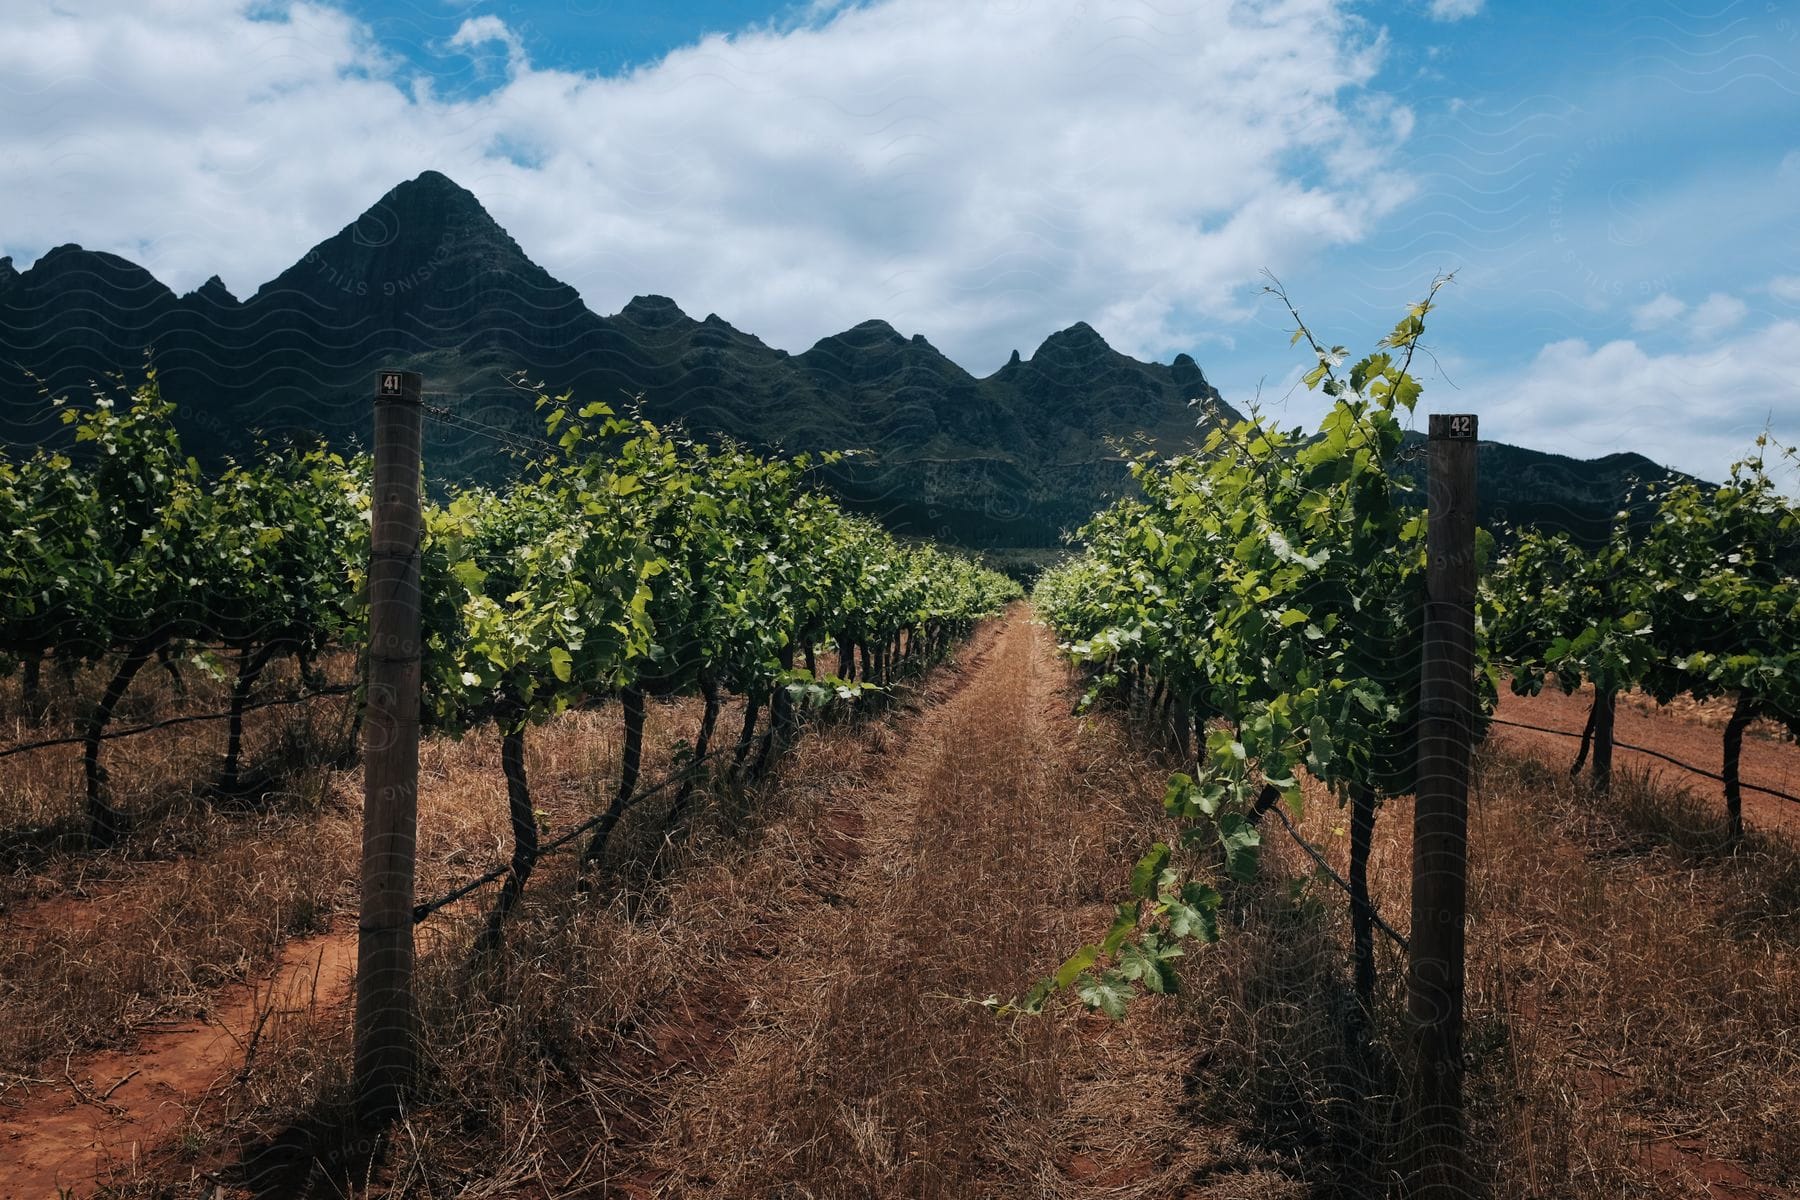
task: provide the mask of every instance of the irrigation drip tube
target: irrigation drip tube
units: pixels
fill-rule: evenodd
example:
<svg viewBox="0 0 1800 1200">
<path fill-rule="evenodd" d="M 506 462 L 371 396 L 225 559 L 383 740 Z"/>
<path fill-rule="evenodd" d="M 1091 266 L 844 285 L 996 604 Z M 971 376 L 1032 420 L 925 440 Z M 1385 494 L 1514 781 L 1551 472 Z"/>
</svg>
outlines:
<svg viewBox="0 0 1800 1200">
<path fill-rule="evenodd" d="M 1349 896 L 1354 904 L 1356 900 L 1354 889 L 1331 867 L 1321 851 L 1302 836 L 1278 801 L 1272 808 L 1293 840 L 1312 858 L 1326 876 Z M 1372 921 L 1403 953 L 1409 951 L 1409 940 L 1389 925 L 1370 902 L 1367 906 Z"/>
<path fill-rule="evenodd" d="M 497 865 L 481 875 L 430 901 L 416 904 L 413 910 L 413 923 L 417 925 L 445 907 L 482 887 L 500 880 L 512 871 L 511 862 Z M 631 806 L 686 779 L 703 763 L 725 753 L 736 753 L 739 747 L 736 742 L 708 752 L 705 756 L 693 759 L 652 786 L 635 792 L 629 802 Z M 540 848 L 533 857 L 534 862 L 565 847 L 601 822 L 606 814 L 602 813 L 590 817 Z M 901 691 L 903 681 L 893 681 L 881 686 L 881 691 L 891 698 Z"/>
<path fill-rule="evenodd" d="M 1613 745 L 1617 748 L 1654 757 L 1696 774 L 1723 783 L 1727 781 L 1722 775 L 1684 762 L 1661 752 L 1614 739 Z M 1537 732 L 1580 739 L 1581 733 L 1539 726 L 1492 716 L 1491 723 Z M 1775 789 L 1739 780 L 1739 787 L 1744 790 L 1760 792 L 1791 803 L 1800 803 L 1799 797 Z"/>
<path fill-rule="evenodd" d="M 511 863 L 497 866 L 435 899 L 414 905 L 413 924 L 418 925 L 438 911 L 486 885 L 497 881 L 512 871 Z M 629 802 L 631 806 L 690 777 L 702 763 L 719 755 L 738 750 L 735 743 L 711 751 L 705 756 L 693 759 L 651 787 L 635 792 Z M 604 820 L 605 813 L 600 813 L 573 827 L 539 849 L 531 858 L 535 862 L 563 848 Z"/>
</svg>

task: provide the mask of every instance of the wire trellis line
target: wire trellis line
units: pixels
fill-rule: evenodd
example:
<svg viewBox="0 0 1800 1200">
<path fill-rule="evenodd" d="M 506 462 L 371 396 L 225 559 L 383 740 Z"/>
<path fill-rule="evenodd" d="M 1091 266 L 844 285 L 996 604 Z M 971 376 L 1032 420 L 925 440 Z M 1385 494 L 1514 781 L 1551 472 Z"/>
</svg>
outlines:
<svg viewBox="0 0 1800 1200">
<path fill-rule="evenodd" d="M 229 719 L 234 714 L 227 712 L 185 715 L 101 733 L 100 740 L 110 740 L 138 735 L 176 725 Z M 245 704 L 239 712 L 245 712 L 274 706 L 300 703 L 317 698 L 346 695 L 356 690 L 359 685 L 346 684 L 317 690 L 296 696 L 275 698 Z M 64 745 L 85 744 L 88 739 L 86 734 L 74 735 L 19 744 L 0 751 L 0 759 L 29 751 Z"/>
<path fill-rule="evenodd" d="M 552 443 L 536 436 L 493 424 L 465 414 L 459 414 L 441 406 L 424 405 L 425 415 L 444 427 L 484 437 L 513 450 L 528 454 L 538 454 L 557 449 Z"/>
</svg>

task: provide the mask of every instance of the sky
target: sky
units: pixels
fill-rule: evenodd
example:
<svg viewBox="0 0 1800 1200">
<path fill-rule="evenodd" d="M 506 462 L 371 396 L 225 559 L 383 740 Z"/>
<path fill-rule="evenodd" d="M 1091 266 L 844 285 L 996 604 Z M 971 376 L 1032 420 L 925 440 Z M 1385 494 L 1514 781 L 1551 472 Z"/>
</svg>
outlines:
<svg viewBox="0 0 1800 1200">
<path fill-rule="evenodd" d="M 1790 444 L 1800 436 L 1800 6 L 1761 0 L 1388 0 L 801 0 L 695 0 L 676 5 L 562 0 L 0 0 L 0 250 L 21 268 L 67 241 L 128 256 L 181 292 L 216 274 L 245 297 L 402 180 L 436 168 L 474 192 L 531 257 L 606 314 L 640 293 L 664 294 L 794 352 L 873 316 L 927 339 L 978 377 L 1078 320 L 1147 361 L 1190 352 L 1228 401 L 1308 425 L 1324 407 L 1296 381 L 1312 363 L 1287 338 L 1293 320 L 1266 288 L 1275 277 L 1323 341 L 1364 353 L 1441 274 L 1455 272 L 1428 324 L 1422 411 L 1478 412 L 1484 436 L 1585 458 L 1627 449 L 1716 480 L 1764 428 Z"/>
</svg>

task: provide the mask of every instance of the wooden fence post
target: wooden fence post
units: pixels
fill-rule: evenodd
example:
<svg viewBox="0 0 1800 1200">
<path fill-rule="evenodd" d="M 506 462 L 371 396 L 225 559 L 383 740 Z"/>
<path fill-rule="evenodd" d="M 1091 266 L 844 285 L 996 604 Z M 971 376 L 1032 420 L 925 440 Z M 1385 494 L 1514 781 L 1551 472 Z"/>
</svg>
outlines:
<svg viewBox="0 0 1800 1200">
<path fill-rule="evenodd" d="M 355 1035 L 355 1088 L 358 1119 L 371 1127 L 394 1119 L 413 1084 L 418 1056 L 413 987 L 415 953 L 413 932 L 421 666 L 420 595 L 422 380 L 416 372 L 382 371 L 377 376 L 374 404 L 374 463 L 368 621 L 365 778 Z"/>
<path fill-rule="evenodd" d="M 1427 586 L 1421 685 L 1417 782 L 1413 837 L 1412 912 L 1408 977 L 1408 1006 L 1417 1052 L 1414 1081 L 1414 1158 L 1409 1195 L 1423 1200 L 1464 1200 L 1476 1190 L 1467 1173 L 1463 1137 L 1461 1036 L 1463 1015 L 1468 795 L 1474 708 L 1474 606 L 1477 572 L 1475 552 L 1477 417 L 1466 414 L 1432 414 L 1429 419 Z"/>
</svg>

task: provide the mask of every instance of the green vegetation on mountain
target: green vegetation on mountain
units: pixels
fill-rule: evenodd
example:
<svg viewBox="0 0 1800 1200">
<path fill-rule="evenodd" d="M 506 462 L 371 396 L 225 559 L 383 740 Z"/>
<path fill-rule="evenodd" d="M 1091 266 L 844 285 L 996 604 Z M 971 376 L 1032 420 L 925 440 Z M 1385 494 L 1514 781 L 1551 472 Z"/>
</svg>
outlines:
<svg viewBox="0 0 1800 1200">
<path fill-rule="evenodd" d="M 528 439 L 538 433 L 530 391 L 513 386 L 520 371 L 543 389 L 624 404 L 641 395 L 645 417 L 774 452 L 859 449 L 823 479 L 851 508 L 876 516 L 896 531 L 987 547 L 1049 547 L 1134 486 L 1126 465 L 1135 450 L 1179 454 L 1204 440 L 1207 429 L 1239 418 L 1186 353 L 1167 364 L 1141 362 L 1112 349 L 1091 326 L 1077 322 L 983 379 L 972 376 L 918 336 L 907 337 L 881 320 L 867 320 L 792 356 L 710 314 L 696 321 L 665 296 L 639 296 L 611 317 L 592 313 L 574 290 L 536 265 L 469 192 L 434 171 L 393 188 L 363 215 L 241 302 L 216 278 L 179 297 L 141 267 L 116 256 L 62 245 L 22 273 L 0 258 L 0 440 L 23 446 L 55 444 L 59 432 L 43 393 L 83 395 L 95 380 L 117 374 L 134 387 L 151 360 L 187 443 L 205 464 L 251 452 L 260 436 L 318 438 L 347 450 L 367 434 L 370 376 L 380 366 L 421 371 L 433 405 Z M 1496 444 L 1484 452 L 1483 501 L 1488 514 L 1571 527 L 1582 537 L 1602 537 L 1633 476 L 1661 477 L 1660 468 L 1633 455 L 1582 462 Z M 499 483 L 511 473 L 506 440 L 436 422 L 426 449 L 434 481 Z"/>
</svg>

